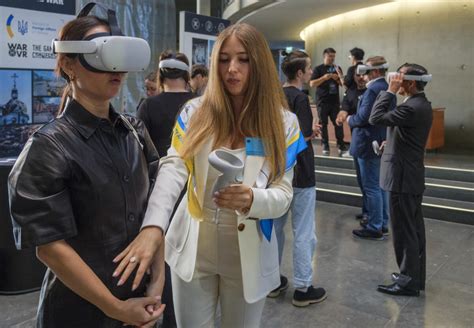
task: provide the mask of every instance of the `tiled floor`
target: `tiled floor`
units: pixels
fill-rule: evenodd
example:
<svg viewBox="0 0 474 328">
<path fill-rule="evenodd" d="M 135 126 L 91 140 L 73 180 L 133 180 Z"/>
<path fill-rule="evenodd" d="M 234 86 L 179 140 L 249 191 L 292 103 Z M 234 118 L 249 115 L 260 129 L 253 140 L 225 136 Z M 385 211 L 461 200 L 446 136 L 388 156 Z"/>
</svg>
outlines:
<svg viewBox="0 0 474 328">
<path fill-rule="evenodd" d="M 328 299 L 322 303 L 305 308 L 297 308 L 291 305 L 293 290 L 291 286 L 283 295 L 276 299 L 267 299 L 261 326 L 265 328 L 278 327 L 474 327 L 474 291 L 473 287 L 474 267 L 474 226 L 461 225 L 426 219 L 428 259 L 426 292 L 418 298 L 392 297 L 375 292 L 377 284 L 388 281 L 390 273 L 397 270 L 390 237 L 383 242 L 355 240 L 351 236 L 351 230 L 358 226 L 354 216 L 359 210 L 352 207 L 331 204 L 322 202 L 317 204 L 317 225 L 318 245 L 314 262 L 315 274 L 314 279 L 315 285 L 325 287 L 328 292 Z M 0 296 L 0 327 L 33 327 L 35 311 L 38 293 L 19 296 Z M 290 225 L 287 225 L 287 247 L 281 272 L 292 278 L 291 233 Z"/>
</svg>

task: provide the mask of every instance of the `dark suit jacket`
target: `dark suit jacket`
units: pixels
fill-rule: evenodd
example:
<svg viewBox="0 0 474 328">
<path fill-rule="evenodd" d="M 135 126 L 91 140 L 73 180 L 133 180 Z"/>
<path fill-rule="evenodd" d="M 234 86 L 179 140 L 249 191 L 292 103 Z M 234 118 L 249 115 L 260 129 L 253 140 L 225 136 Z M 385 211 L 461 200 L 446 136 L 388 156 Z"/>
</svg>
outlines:
<svg viewBox="0 0 474 328">
<path fill-rule="evenodd" d="M 350 116 L 349 125 L 352 130 L 352 135 L 350 149 L 350 153 L 352 156 L 366 159 L 372 159 L 377 157 L 372 147 L 372 143 L 375 139 L 380 144 L 386 137 L 386 126 L 369 125 L 369 118 L 374 104 L 377 97 L 380 92 L 387 89 L 388 85 L 385 79 L 379 79 L 370 84 L 360 99 L 357 110 L 355 115 Z"/>
<path fill-rule="evenodd" d="M 424 93 L 420 93 L 411 97 L 393 110 L 389 110 L 397 100 L 394 94 L 384 91 L 378 96 L 369 120 L 371 124 L 375 124 L 388 126 L 387 131 L 387 142 L 382 157 L 380 180 L 380 185 L 384 190 L 393 192 L 415 194 L 422 194 L 425 188 L 424 173 L 424 151 L 427 139 L 432 123 L 432 108 Z"/>
</svg>

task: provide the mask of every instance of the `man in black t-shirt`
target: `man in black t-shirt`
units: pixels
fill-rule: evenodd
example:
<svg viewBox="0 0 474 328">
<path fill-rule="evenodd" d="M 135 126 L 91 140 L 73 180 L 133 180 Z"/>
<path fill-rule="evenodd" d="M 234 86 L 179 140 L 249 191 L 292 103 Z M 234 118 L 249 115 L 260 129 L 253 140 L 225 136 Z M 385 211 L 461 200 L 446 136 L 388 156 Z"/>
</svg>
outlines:
<svg viewBox="0 0 474 328">
<path fill-rule="evenodd" d="M 356 69 L 357 65 L 362 64 L 365 53 L 364 50 L 356 47 L 350 50 L 350 55 L 349 57 L 351 61 L 351 65 L 348 69 L 345 77 L 343 83 L 347 90 L 356 90 L 357 88 L 357 84 L 354 77 L 356 72 Z"/>
<path fill-rule="evenodd" d="M 343 127 L 336 124 L 336 120 L 340 105 L 339 96 L 339 88 L 342 84 L 343 75 L 340 67 L 334 64 L 336 52 L 333 48 L 328 48 L 323 51 L 324 63 L 314 68 L 310 83 L 310 87 L 316 87 L 316 102 L 318 110 L 319 119 L 322 129 L 322 135 L 323 155 L 329 155 L 329 148 L 328 131 L 327 127 L 328 123 L 328 117 L 330 118 L 334 126 L 340 156 L 347 156 L 348 152 L 344 142 L 344 136 Z"/>
</svg>

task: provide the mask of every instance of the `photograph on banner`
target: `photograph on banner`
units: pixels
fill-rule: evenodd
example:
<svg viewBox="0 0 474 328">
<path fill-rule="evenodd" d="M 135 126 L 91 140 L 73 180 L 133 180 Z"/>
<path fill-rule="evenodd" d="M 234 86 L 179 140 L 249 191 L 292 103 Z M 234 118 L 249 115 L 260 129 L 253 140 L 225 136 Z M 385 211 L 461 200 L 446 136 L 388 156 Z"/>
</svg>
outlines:
<svg viewBox="0 0 474 328">
<path fill-rule="evenodd" d="M 0 88 L 0 126 L 16 124 L 27 124 L 32 122 L 32 72 L 29 70 L 0 69 L 0 84 L 3 88 Z"/>
<path fill-rule="evenodd" d="M 208 62 L 210 65 L 211 60 L 212 50 L 214 46 L 215 42 L 215 40 L 208 40 Z M 209 65 L 207 66 L 209 67 Z"/>
<path fill-rule="evenodd" d="M 39 124 L 29 124 L 27 125 L 18 125 L 2 126 L 0 129 L 0 158 L 17 157 L 21 152 L 25 144 L 33 133 L 43 125 Z"/>
<path fill-rule="evenodd" d="M 192 65 L 199 64 L 203 65 L 208 66 L 208 40 L 206 39 L 193 38 L 192 41 Z"/>
<path fill-rule="evenodd" d="M 59 108 L 61 100 L 61 97 L 34 97 L 33 102 L 33 123 L 47 123 L 55 118 Z"/>
<path fill-rule="evenodd" d="M 59 97 L 62 95 L 62 91 L 66 84 L 66 81 L 62 78 L 57 77 L 53 70 L 33 70 L 33 96 L 40 96 Z"/>
</svg>

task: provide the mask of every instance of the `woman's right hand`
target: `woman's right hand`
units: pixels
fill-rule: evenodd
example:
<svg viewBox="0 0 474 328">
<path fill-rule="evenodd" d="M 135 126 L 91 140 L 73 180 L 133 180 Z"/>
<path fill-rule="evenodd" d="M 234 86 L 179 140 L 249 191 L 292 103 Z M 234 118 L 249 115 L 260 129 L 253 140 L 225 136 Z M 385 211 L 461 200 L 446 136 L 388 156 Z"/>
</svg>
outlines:
<svg viewBox="0 0 474 328">
<path fill-rule="evenodd" d="M 163 232 L 160 227 L 151 226 L 143 229 L 127 248 L 118 255 L 112 262 L 116 263 L 120 262 L 113 275 L 115 277 L 121 276 L 117 286 L 123 285 L 130 275 L 135 269 L 138 264 L 138 267 L 132 287 L 134 291 L 139 285 L 144 275 L 149 268 L 154 257 L 163 240 Z"/>
<path fill-rule="evenodd" d="M 151 322 L 155 322 L 160 317 L 164 310 L 165 305 L 161 303 L 161 297 L 144 297 L 142 298 L 133 298 L 123 301 L 118 301 L 106 315 L 122 322 L 126 325 L 131 325 L 140 327 L 146 325 Z M 152 312 L 147 311 L 148 306 L 152 306 L 156 309 Z"/>
</svg>

